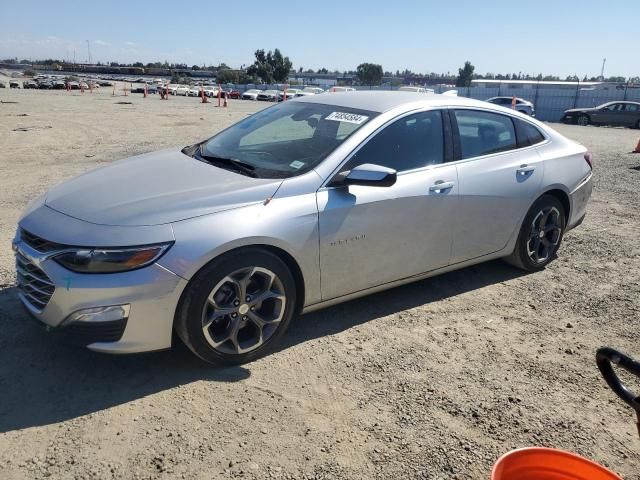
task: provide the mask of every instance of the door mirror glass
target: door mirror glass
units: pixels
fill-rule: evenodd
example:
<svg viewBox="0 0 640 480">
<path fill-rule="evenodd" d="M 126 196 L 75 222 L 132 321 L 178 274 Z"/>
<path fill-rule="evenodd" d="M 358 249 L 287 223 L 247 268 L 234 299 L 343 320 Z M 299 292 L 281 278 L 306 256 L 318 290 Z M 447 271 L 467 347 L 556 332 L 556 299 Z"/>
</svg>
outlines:
<svg viewBox="0 0 640 480">
<path fill-rule="evenodd" d="M 397 175 L 396 170 L 386 167 L 373 164 L 362 164 L 349 171 L 342 172 L 331 182 L 330 186 L 338 186 L 359 185 L 366 186 L 389 187 L 396 183 Z"/>
</svg>

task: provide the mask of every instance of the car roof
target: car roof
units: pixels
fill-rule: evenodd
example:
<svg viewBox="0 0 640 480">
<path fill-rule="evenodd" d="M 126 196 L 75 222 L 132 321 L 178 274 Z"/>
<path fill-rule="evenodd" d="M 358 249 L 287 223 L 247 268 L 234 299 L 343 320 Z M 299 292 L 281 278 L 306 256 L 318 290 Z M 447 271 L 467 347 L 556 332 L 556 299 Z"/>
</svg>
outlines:
<svg viewBox="0 0 640 480">
<path fill-rule="evenodd" d="M 307 97 L 298 97 L 292 100 L 297 102 L 314 103 L 372 111 L 382 113 L 402 106 L 413 107 L 417 104 L 424 107 L 465 106 L 488 107 L 486 102 L 461 97 L 436 94 L 425 95 L 424 93 L 401 91 L 351 91 L 332 93 L 328 92 L 320 95 Z"/>
</svg>

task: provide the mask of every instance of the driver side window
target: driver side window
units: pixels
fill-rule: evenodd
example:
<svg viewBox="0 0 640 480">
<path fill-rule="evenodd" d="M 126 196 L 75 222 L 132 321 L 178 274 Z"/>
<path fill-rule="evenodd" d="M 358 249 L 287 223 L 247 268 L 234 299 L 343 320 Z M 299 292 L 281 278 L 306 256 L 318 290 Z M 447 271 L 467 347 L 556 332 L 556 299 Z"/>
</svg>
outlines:
<svg viewBox="0 0 640 480">
<path fill-rule="evenodd" d="M 444 139 L 442 113 L 438 111 L 427 111 L 404 117 L 387 126 L 367 142 L 347 163 L 346 169 L 351 169 L 362 164 L 374 164 L 391 168 L 399 172 L 420 168 L 429 165 L 442 163 L 444 159 Z"/>
</svg>

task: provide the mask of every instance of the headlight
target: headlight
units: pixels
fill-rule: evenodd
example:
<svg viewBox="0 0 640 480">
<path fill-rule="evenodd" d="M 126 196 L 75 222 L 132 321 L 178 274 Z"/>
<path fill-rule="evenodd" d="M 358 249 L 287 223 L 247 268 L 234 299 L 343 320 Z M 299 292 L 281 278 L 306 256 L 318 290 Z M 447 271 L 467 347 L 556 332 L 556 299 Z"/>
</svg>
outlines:
<svg viewBox="0 0 640 480">
<path fill-rule="evenodd" d="M 138 269 L 150 265 L 159 259 L 169 248 L 173 242 L 169 243 L 127 248 L 110 248 L 80 249 L 63 253 L 54 257 L 54 260 L 69 270 L 80 273 L 110 273 L 123 272 Z"/>
</svg>

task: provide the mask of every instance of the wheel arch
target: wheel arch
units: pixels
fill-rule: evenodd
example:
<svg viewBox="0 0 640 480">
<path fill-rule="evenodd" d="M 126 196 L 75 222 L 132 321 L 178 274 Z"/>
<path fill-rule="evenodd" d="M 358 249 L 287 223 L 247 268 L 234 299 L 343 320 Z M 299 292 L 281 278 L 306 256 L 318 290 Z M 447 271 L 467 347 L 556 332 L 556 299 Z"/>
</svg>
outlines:
<svg viewBox="0 0 640 480">
<path fill-rule="evenodd" d="M 197 276 L 202 270 L 222 256 L 250 249 L 260 249 L 275 255 L 283 261 L 292 273 L 296 287 L 296 312 L 299 313 L 302 309 L 305 303 L 306 288 L 307 288 L 303 271 L 298 260 L 289 252 L 284 248 L 273 244 L 257 241 L 235 245 L 227 245 L 215 250 L 215 254 L 204 263 L 188 277 L 188 282 L 184 288 L 179 301 L 176 307 L 176 313 L 178 312 L 182 299 Z"/>
<path fill-rule="evenodd" d="M 532 204 L 544 195 L 549 195 L 553 196 L 559 200 L 562 204 L 564 209 L 565 219 L 565 225 L 569 223 L 571 208 L 571 203 L 570 198 L 568 193 L 562 189 L 556 187 L 545 191 L 532 202 Z"/>
</svg>

